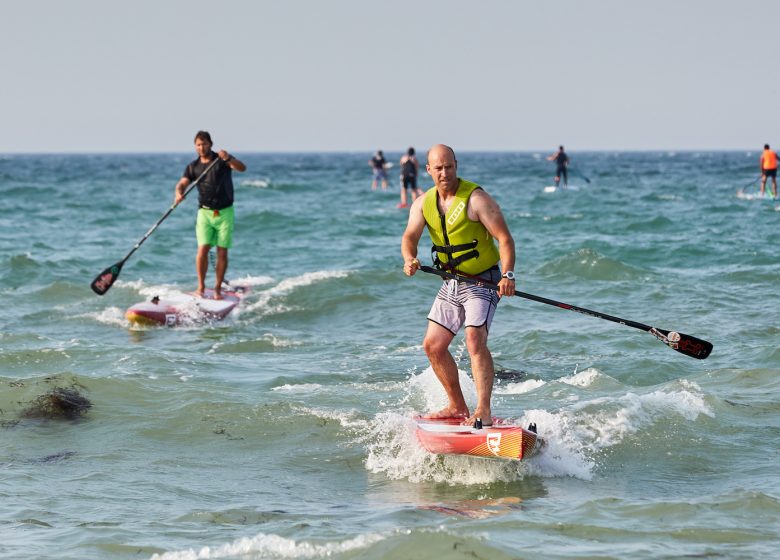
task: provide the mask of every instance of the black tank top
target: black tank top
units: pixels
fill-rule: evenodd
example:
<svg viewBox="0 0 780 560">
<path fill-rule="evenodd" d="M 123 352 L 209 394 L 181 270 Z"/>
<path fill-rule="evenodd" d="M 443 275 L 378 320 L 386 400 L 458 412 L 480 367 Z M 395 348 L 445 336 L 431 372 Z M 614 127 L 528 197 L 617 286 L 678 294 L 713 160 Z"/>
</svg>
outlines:
<svg viewBox="0 0 780 560">
<path fill-rule="evenodd" d="M 402 165 L 402 169 L 401 169 L 403 177 L 415 177 L 416 175 L 415 159 L 412 157 L 407 157 L 407 158 Z"/>
</svg>

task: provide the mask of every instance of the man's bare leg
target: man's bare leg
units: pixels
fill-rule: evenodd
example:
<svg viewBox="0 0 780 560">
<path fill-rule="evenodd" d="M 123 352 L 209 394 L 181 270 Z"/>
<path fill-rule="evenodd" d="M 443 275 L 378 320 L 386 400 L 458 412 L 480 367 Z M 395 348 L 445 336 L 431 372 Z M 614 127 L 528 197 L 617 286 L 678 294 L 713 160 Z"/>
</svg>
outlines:
<svg viewBox="0 0 780 560">
<path fill-rule="evenodd" d="M 198 283 L 197 294 L 202 297 L 205 291 L 205 279 L 208 268 L 208 256 L 211 246 L 209 245 L 199 245 L 196 258 L 196 270 Z"/>
<path fill-rule="evenodd" d="M 216 282 L 214 292 L 215 292 L 214 299 L 222 299 L 221 291 L 228 265 L 228 249 L 223 247 L 217 247 L 216 252 L 217 252 L 216 271 Z"/>
<path fill-rule="evenodd" d="M 480 418 L 484 426 L 491 425 L 492 421 L 491 399 L 494 380 L 494 365 L 491 354 L 487 345 L 488 332 L 486 326 L 480 327 L 466 327 L 466 345 L 470 356 L 473 376 L 477 395 L 477 405 L 473 413 L 466 422 L 472 425 L 476 419 Z"/>
<path fill-rule="evenodd" d="M 460 385 L 457 365 L 449 351 L 449 345 L 454 337 L 452 333 L 440 325 L 430 321 L 423 343 L 426 354 L 437 377 L 444 388 L 448 399 L 448 405 L 443 409 L 427 416 L 433 418 L 468 418 L 469 412 Z"/>
</svg>

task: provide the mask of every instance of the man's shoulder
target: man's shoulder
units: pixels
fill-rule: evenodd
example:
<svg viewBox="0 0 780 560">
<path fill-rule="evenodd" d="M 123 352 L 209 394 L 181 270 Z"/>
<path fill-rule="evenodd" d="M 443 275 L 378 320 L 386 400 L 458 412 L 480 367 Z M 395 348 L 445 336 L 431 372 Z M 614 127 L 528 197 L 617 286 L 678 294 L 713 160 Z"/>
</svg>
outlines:
<svg viewBox="0 0 780 560">
<path fill-rule="evenodd" d="M 495 204 L 495 202 L 491 195 L 480 185 L 476 185 L 473 191 L 469 197 L 469 208 L 472 209 L 477 210 L 491 204 Z"/>
</svg>

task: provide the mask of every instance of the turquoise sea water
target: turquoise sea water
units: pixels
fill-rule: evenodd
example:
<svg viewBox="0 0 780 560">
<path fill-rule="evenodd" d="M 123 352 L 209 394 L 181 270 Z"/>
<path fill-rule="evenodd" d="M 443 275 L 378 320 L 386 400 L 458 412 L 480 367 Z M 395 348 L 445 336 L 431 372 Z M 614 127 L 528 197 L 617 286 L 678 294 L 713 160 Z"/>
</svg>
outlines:
<svg viewBox="0 0 780 560">
<path fill-rule="evenodd" d="M 123 268 L 118 282 L 100 298 L 88 286 L 98 272 L 122 258 L 171 204 L 174 184 L 192 155 L 24 155 L 0 157 L 0 292 L 5 303 L 0 330 L 0 558 L 112 558 L 369 558 L 774 558 L 780 542 L 780 489 L 777 464 L 780 433 L 780 351 L 777 347 L 780 249 L 776 239 L 780 215 L 774 201 L 740 199 L 735 192 L 756 178 L 758 153 L 601 153 L 571 153 L 573 170 L 572 190 L 546 194 L 552 169 L 541 153 L 460 153 L 460 176 L 483 184 L 501 205 L 517 242 L 519 290 L 710 340 L 716 348 L 705 362 L 680 355 L 639 330 L 518 298 L 501 301 L 489 340 L 499 372 L 493 411 L 522 423 L 535 422 L 549 445 L 541 455 L 523 463 L 427 455 L 416 443 L 409 420 L 413 412 L 441 406 L 443 396 L 421 348 L 427 312 L 440 280 L 424 273 L 408 279 L 402 274 L 398 243 L 408 214 L 399 209 L 394 167 L 388 192 L 370 191 L 369 154 L 238 154 L 250 169 L 235 176 L 237 227 L 228 277 L 254 288 L 239 313 L 221 324 L 132 330 L 123 317 L 126 308 L 140 300 L 194 288 L 194 195 L 178 207 Z M 39 418 L 30 412 L 39 397 L 58 389 L 78 390 L 93 406 L 77 420 Z M 470 403 L 474 398 L 461 334 L 453 342 Z M 429 260 L 426 235 L 419 254 Z"/>
</svg>

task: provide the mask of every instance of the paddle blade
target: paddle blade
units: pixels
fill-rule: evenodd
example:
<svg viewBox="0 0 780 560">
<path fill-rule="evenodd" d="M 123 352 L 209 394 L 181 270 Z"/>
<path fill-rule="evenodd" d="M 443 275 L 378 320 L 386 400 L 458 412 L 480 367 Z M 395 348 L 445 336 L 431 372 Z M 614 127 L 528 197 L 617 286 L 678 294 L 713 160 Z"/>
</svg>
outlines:
<svg viewBox="0 0 780 560">
<path fill-rule="evenodd" d="M 98 295 L 104 295 L 111 287 L 118 277 L 123 265 L 123 262 L 119 262 L 103 270 L 93 281 L 90 286 L 93 291 Z"/>
<path fill-rule="evenodd" d="M 655 336 L 665 344 L 674 350 L 691 357 L 698 359 L 706 359 L 710 354 L 714 346 L 709 342 L 687 334 L 660 329 L 653 327 L 648 331 Z"/>
</svg>

